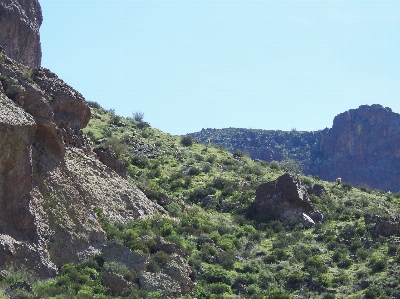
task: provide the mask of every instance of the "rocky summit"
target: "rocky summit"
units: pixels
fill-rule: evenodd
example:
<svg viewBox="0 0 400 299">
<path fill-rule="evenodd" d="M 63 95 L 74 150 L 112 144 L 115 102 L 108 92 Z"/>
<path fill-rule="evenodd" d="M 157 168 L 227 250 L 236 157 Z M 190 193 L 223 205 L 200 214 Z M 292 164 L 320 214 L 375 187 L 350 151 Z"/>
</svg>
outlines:
<svg viewBox="0 0 400 299">
<path fill-rule="evenodd" d="M 164 213 L 164 209 L 151 201 L 137 188 L 113 170 L 101 162 L 83 136 L 82 129 L 88 124 L 91 112 L 83 96 L 47 69 L 40 67 L 40 46 L 38 31 L 41 21 L 41 12 L 38 1 L 1 1 L 0 6 L 0 44 L 4 47 L 0 54 L 0 255 L 0 268 L 5 269 L 11 264 L 16 266 L 22 265 L 37 272 L 41 277 L 54 276 L 60 266 L 69 262 L 77 262 L 96 254 L 107 240 L 94 209 L 101 209 L 107 219 L 122 223 L 159 212 Z"/>
<path fill-rule="evenodd" d="M 340 176 L 344 182 L 350 182 L 354 185 L 396 192 L 400 192 L 400 155 L 399 151 L 400 141 L 400 114 L 393 112 L 390 108 L 377 105 L 364 105 L 337 115 L 334 119 L 332 128 L 311 132 L 301 132 L 294 130 L 290 132 L 242 129 L 206 129 L 190 135 L 206 143 L 209 139 L 213 145 L 221 145 L 232 151 L 241 150 L 254 159 L 260 159 L 268 162 L 289 159 L 297 160 L 302 166 L 302 170 L 305 174 L 316 175 L 322 179 L 333 181 Z"/>
</svg>

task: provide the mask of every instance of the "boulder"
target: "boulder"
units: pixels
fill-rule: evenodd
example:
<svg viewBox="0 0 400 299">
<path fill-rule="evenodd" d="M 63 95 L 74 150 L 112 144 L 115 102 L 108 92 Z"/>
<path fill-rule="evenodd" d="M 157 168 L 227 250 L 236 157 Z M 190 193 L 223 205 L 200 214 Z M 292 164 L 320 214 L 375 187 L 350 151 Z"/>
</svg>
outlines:
<svg viewBox="0 0 400 299">
<path fill-rule="evenodd" d="M 324 220 L 324 216 L 322 212 L 323 211 L 317 210 L 313 212 L 309 214 L 309 215 L 314 222 L 322 222 Z"/>
<path fill-rule="evenodd" d="M 168 275 L 178 283 L 180 287 L 180 294 L 187 294 L 191 293 L 194 286 L 194 284 L 191 279 L 190 276 L 192 272 L 186 260 L 177 254 L 172 254 L 173 259 L 166 269 L 165 268 L 164 273 Z"/>
<path fill-rule="evenodd" d="M 146 268 L 148 260 L 147 256 L 134 252 L 125 246 L 115 241 L 113 241 L 104 245 L 101 252 L 103 258 L 105 262 L 116 262 L 124 264 L 130 269 L 138 271 L 142 271 Z"/>
<path fill-rule="evenodd" d="M 307 191 L 309 194 L 313 194 L 319 197 L 325 194 L 326 194 L 326 190 L 325 189 L 322 185 L 318 184 L 314 184 L 313 187 L 307 189 Z"/>
<path fill-rule="evenodd" d="M 152 247 L 152 251 L 154 252 L 163 251 L 168 254 L 176 254 L 183 257 L 185 256 L 185 254 L 182 248 L 178 245 L 174 243 L 167 243 L 162 237 L 158 237 L 154 240 L 156 241 L 156 245 Z"/>
<path fill-rule="evenodd" d="M 293 225 L 300 222 L 307 227 L 313 226 L 314 222 L 309 215 L 314 209 L 311 201 L 305 187 L 302 183 L 300 179 L 288 173 L 286 173 L 274 181 L 262 184 L 257 188 L 255 202 L 255 211 L 260 218 L 273 216 L 277 219 L 279 219 L 287 225 Z"/>
<path fill-rule="evenodd" d="M 127 178 L 125 165 L 114 156 L 108 149 L 101 147 L 93 149 L 93 151 L 99 158 L 99 160 L 122 177 Z"/>
<path fill-rule="evenodd" d="M 102 284 L 112 291 L 110 292 L 114 295 L 118 295 L 122 293 L 126 287 L 130 286 L 131 284 L 121 275 L 109 272 L 103 272 L 102 277 Z"/>
</svg>

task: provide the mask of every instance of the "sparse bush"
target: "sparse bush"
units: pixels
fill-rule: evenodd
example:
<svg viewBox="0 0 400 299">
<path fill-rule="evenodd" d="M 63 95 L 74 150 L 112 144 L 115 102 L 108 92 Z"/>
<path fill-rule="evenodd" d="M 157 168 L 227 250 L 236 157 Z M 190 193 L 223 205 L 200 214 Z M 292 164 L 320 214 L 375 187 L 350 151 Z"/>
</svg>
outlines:
<svg viewBox="0 0 400 299">
<path fill-rule="evenodd" d="M 124 141 L 117 137 L 108 137 L 106 141 L 103 146 L 109 150 L 110 152 L 114 154 L 116 158 L 120 158 L 128 153 L 128 148 Z"/>
</svg>

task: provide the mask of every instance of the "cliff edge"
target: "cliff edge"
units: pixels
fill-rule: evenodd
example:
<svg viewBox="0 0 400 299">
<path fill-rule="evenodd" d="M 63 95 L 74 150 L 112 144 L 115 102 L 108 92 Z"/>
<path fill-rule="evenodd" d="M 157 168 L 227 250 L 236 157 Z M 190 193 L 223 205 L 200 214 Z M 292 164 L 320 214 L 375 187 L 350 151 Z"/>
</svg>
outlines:
<svg viewBox="0 0 400 299">
<path fill-rule="evenodd" d="M 42 56 L 40 42 L 40 34 L 39 30 L 42 23 L 42 12 L 38 0 L 2 0 L 0 3 L 0 46 L 2 46 L 7 56 L 31 68 L 37 67 L 41 65 L 41 58 Z"/>
</svg>

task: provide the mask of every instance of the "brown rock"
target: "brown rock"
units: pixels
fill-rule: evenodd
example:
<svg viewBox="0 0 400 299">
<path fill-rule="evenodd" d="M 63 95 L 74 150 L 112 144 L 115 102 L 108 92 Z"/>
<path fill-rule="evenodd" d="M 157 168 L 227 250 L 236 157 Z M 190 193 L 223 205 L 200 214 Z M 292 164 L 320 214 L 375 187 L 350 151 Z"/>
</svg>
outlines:
<svg viewBox="0 0 400 299">
<path fill-rule="evenodd" d="M 363 186 L 371 188 L 376 188 L 398 192 L 400 189 L 400 177 L 397 172 L 400 166 L 400 115 L 393 112 L 390 108 L 386 108 L 380 105 L 364 105 L 356 109 L 352 109 L 346 112 L 337 115 L 334 119 L 332 128 L 326 131 L 321 143 L 322 145 L 323 156 L 311 162 L 310 173 L 319 175 L 323 180 L 335 181 L 336 177 L 341 177 L 345 181 L 351 182 L 355 186 Z"/>
<path fill-rule="evenodd" d="M 325 194 L 326 194 L 326 190 L 325 189 L 322 185 L 318 184 L 314 184 L 313 187 L 307 189 L 308 194 L 313 194 L 319 197 Z"/>
<path fill-rule="evenodd" d="M 297 215 L 308 214 L 313 211 L 313 206 L 306 190 L 299 179 L 289 173 L 286 173 L 274 181 L 262 184 L 257 188 L 255 202 L 255 212 L 261 217 L 273 215 L 277 218 L 281 217 L 286 213 L 287 216 L 289 212 L 293 215 Z"/>
<path fill-rule="evenodd" d="M 126 287 L 130 286 L 130 283 L 121 275 L 113 273 L 107 272 L 103 272 L 102 275 L 102 284 L 108 288 L 109 288 L 112 294 L 115 295 L 119 295 L 123 292 Z"/>
<path fill-rule="evenodd" d="M 93 152 L 98 156 L 100 161 L 124 178 L 126 178 L 126 169 L 125 165 L 114 156 L 110 151 L 105 148 L 101 147 L 93 149 Z"/>
<path fill-rule="evenodd" d="M 0 3 L 0 44 L 8 56 L 32 68 L 40 66 L 41 62 L 41 50 L 39 29 L 42 22 L 42 11 L 38 0 L 2 0 Z"/>
<path fill-rule="evenodd" d="M 164 209 L 151 201 L 136 187 L 111 170 L 99 161 L 83 139 L 81 130 L 89 121 L 90 111 L 82 95 L 69 86 L 48 70 L 40 68 L 28 76 L 24 73 L 26 69 L 23 65 L 4 55 L 0 62 L 1 83 L 0 100 L 0 214 L 0 269 L 6 269 L 10 264 L 23 265 L 34 270 L 42 277 L 55 276 L 57 269 L 65 263 L 81 261 L 99 253 L 99 249 L 106 241 L 106 237 L 93 210 L 95 206 L 101 208 L 105 217 L 112 222 L 124 222 L 153 214 L 159 212 L 166 213 Z"/>
</svg>

